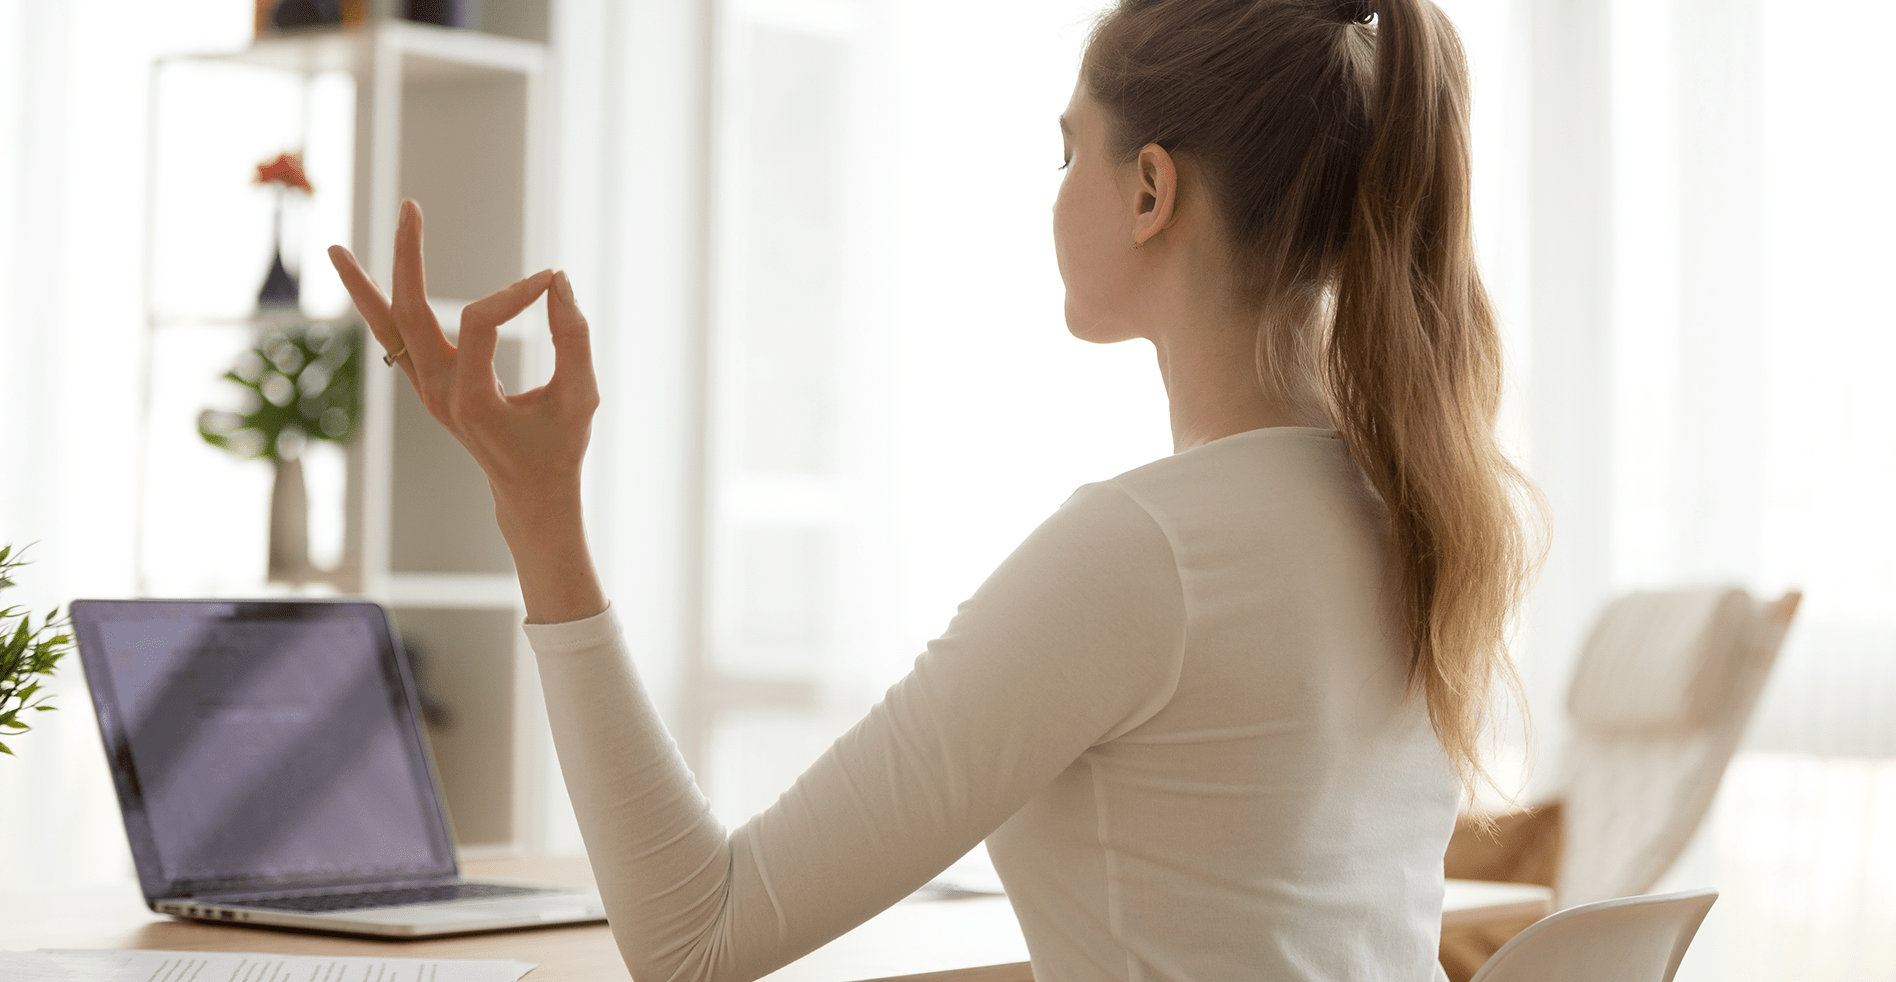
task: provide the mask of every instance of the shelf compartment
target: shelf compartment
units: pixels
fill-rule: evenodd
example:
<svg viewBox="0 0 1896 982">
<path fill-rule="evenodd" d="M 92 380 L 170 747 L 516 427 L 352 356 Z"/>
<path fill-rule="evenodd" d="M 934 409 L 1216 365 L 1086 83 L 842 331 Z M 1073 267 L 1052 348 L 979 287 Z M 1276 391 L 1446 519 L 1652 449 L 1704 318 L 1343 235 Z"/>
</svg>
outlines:
<svg viewBox="0 0 1896 982">
<path fill-rule="evenodd" d="M 391 610 L 400 636 L 416 650 L 422 687 L 448 713 L 446 720 L 425 728 L 459 847 L 502 846 L 514 843 L 516 836 L 514 800 L 518 775 L 517 696 L 515 682 L 518 654 L 522 644 L 519 614 L 512 608 L 489 610 L 396 606 Z"/>
<path fill-rule="evenodd" d="M 492 498 L 486 478 L 468 452 L 429 414 L 407 380 L 396 380 L 390 506 L 390 571 L 395 574 L 512 574 L 511 556 L 495 522 Z M 523 350 L 519 341 L 502 337 L 497 345 L 495 362 L 498 375 L 508 391 L 519 391 Z"/>
<path fill-rule="evenodd" d="M 416 200 L 425 211 L 428 290 L 434 296 L 480 298 L 518 279 L 525 270 L 527 232 L 526 203 L 529 77 L 517 72 L 474 70 L 410 53 L 402 59 L 398 187 L 400 196 Z"/>
<path fill-rule="evenodd" d="M 499 608 L 518 609 L 522 603 L 517 579 L 511 574 L 397 574 L 390 577 L 387 588 L 390 603 L 397 606 L 448 608 Z"/>
<path fill-rule="evenodd" d="M 203 60 L 237 63 L 311 75 L 332 72 L 363 74 L 372 61 L 377 43 L 417 58 L 419 71 L 436 73 L 435 77 L 457 78 L 474 71 L 529 73 L 540 71 L 545 61 L 545 46 L 531 41 L 402 21 L 387 21 L 366 29 L 354 30 L 334 29 L 304 31 L 258 39 L 254 44 L 240 51 L 199 56 Z"/>
</svg>

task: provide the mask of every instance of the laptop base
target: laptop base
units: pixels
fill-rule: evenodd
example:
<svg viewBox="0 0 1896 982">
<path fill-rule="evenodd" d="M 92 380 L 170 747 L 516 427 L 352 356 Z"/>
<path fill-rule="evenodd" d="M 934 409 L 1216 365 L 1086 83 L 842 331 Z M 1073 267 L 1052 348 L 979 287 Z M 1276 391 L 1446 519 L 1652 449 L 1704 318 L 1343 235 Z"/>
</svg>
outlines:
<svg viewBox="0 0 1896 982">
<path fill-rule="evenodd" d="M 461 882 L 542 888 L 543 892 L 528 895 L 316 913 L 245 907 L 240 902 L 206 898 L 157 901 L 150 906 L 153 911 L 185 919 L 223 925 L 284 929 L 392 940 L 405 940 L 605 921 L 603 904 L 595 890 L 567 885 L 535 884 L 471 878 Z"/>
</svg>

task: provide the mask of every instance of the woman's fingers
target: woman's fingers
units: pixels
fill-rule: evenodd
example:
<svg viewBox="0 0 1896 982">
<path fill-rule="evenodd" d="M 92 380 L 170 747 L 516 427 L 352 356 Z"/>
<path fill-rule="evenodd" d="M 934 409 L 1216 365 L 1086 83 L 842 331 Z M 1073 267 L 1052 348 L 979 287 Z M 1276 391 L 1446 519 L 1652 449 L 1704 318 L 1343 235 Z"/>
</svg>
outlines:
<svg viewBox="0 0 1896 982">
<path fill-rule="evenodd" d="M 529 276 L 466 306 L 462 311 L 456 361 L 456 402 L 468 406 L 467 400 L 482 402 L 499 401 L 500 393 L 493 365 L 499 326 L 517 316 L 545 292 L 552 276 L 551 270 L 546 270 Z"/>
<path fill-rule="evenodd" d="M 354 304 L 385 353 L 401 350 L 402 341 L 390 303 L 348 250 L 340 245 L 333 245 L 328 249 L 328 254 Z M 397 360 L 412 383 L 415 379 L 413 366 L 406 358 Z"/>
<path fill-rule="evenodd" d="M 395 251 L 392 274 L 392 307 L 395 321 L 419 378 L 425 381 L 437 378 L 449 363 L 454 349 L 447 341 L 428 302 L 422 246 L 423 224 L 420 209 L 412 199 L 405 199 L 401 205 L 395 241 Z"/>
<path fill-rule="evenodd" d="M 393 291 L 398 311 L 406 301 L 409 306 L 425 307 L 427 294 L 422 245 L 422 216 L 418 205 L 411 199 L 404 199 L 398 213 L 393 270 Z"/>
<path fill-rule="evenodd" d="M 569 386 L 577 393 L 596 401 L 597 386 L 591 354 L 589 325 L 579 308 L 566 273 L 562 270 L 552 278 L 548 307 L 549 326 L 555 351 L 554 385 L 564 389 Z"/>
<path fill-rule="evenodd" d="M 547 270 L 530 276 L 463 307 L 457 344 L 449 344 L 428 303 L 422 249 L 422 216 L 414 202 L 404 200 L 397 229 L 391 294 L 386 297 L 345 248 L 332 247 L 330 257 L 373 333 L 386 351 L 406 353 L 399 361 L 431 414 L 448 427 L 496 482 L 508 474 L 542 474 L 573 463 L 584 453 L 586 423 L 598 401 L 587 322 L 577 306 L 567 276 Z M 494 366 L 499 326 L 517 316 L 550 289 L 548 320 L 556 355 L 553 378 L 547 387 L 509 399 L 500 389 Z"/>
</svg>

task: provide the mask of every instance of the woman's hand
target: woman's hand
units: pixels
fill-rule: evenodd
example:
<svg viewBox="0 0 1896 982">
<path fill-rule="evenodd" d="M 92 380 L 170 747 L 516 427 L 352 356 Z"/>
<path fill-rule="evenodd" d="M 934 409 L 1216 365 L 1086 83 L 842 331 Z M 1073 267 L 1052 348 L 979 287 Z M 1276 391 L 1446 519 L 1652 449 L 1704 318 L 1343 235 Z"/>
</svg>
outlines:
<svg viewBox="0 0 1896 982">
<path fill-rule="evenodd" d="M 599 395 L 591 360 L 588 327 L 564 274 L 541 271 L 464 307 L 456 346 L 448 341 L 427 302 L 422 252 L 422 216 L 414 201 L 403 201 L 396 235 L 392 299 L 385 297 L 346 249 L 333 245 L 328 252 L 356 306 L 376 338 L 407 375 L 426 409 L 469 451 L 489 479 L 501 530 L 513 552 L 530 621 L 548 623 L 584 618 L 606 607 L 586 548 L 580 504 L 580 472 Z M 546 385 L 521 394 L 505 394 L 493 367 L 499 326 L 520 313 L 543 293 L 549 293 L 547 311 L 555 354 L 554 374 Z"/>
</svg>

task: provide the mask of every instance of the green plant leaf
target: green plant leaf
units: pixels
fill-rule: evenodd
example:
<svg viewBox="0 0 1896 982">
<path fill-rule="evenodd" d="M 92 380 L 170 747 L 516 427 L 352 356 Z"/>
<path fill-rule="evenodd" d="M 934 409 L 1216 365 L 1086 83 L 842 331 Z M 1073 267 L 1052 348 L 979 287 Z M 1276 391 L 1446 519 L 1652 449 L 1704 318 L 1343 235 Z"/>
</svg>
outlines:
<svg viewBox="0 0 1896 982">
<path fill-rule="evenodd" d="M 361 417 L 361 357 L 363 331 L 359 325 L 313 323 L 266 331 L 222 378 L 252 393 L 254 406 L 245 414 L 215 408 L 200 414 L 197 429 L 205 443 L 247 458 L 277 460 L 278 441 L 287 429 L 299 430 L 307 439 L 347 443 L 356 435 Z M 290 380 L 294 387 L 287 397 L 278 391 L 281 404 L 263 396 L 264 382 L 273 378 Z M 220 417 L 215 428 L 205 426 L 209 416 Z"/>
<path fill-rule="evenodd" d="M 0 607 L 0 731 L 12 736 L 29 731 L 31 727 L 19 718 L 27 710 L 43 712 L 58 708 L 49 704 L 44 684 L 71 647 L 72 636 L 60 619 L 57 607 L 47 611 L 36 626 L 32 612 L 18 606 Z M 0 548 L 0 588 L 16 585 L 15 571 L 27 564 L 20 558 L 21 550 L 9 545 Z M 13 750 L 0 743 L 0 751 L 13 757 Z"/>
</svg>

